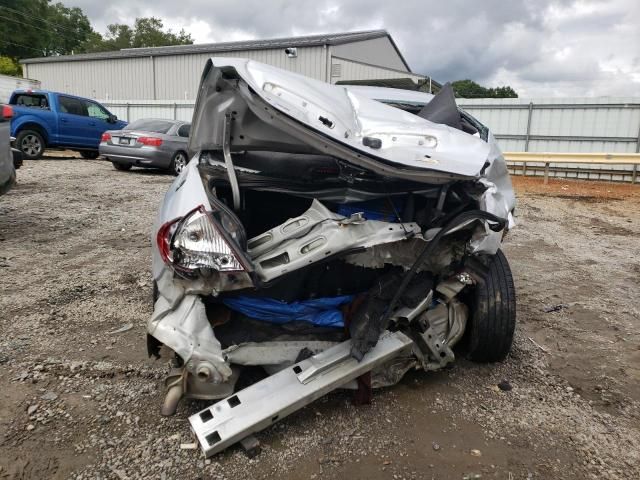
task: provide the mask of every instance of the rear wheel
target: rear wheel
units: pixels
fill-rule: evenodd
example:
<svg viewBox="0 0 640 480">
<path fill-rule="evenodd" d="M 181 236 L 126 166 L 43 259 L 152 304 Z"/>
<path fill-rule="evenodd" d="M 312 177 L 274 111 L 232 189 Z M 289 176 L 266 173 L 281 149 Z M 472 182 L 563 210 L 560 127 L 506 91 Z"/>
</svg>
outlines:
<svg viewBox="0 0 640 480">
<path fill-rule="evenodd" d="M 127 171 L 131 169 L 133 165 L 129 164 L 114 162 L 112 162 L 112 164 L 116 170 L 123 171 Z"/>
<path fill-rule="evenodd" d="M 466 352 L 469 359 L 479 362 L 493 362 L 503 360 L 511 350 L 516 320 L 516 305 L 515 288 L 511 271 L 507 260 L 501 250 L 488 260 L 488 270 L 484 280 L 476 285 L 471 300 L 470 317 L 466 334 Z"/>
<path fill-rule="evenodd" d="M 171 161 L 170 167 L 169 168 L 172 173 L 176 176 L 180 174 L 185 167 L 187 165 L 188 161 L 186 153 L 181 151 L 177 151 L 174 155 Z"/>
<path fill-rule="evenodd" d="M 23 130 L 17 135 L 16 143 L 26 159 L 32 160 L 41 158 L 45 149 L 45 143 L 41 134 L 34 130 Z"/>
<path fill-rule="evenodd" d="M 88 159 L 94 159 L 98 158 L 99 154 L 99 152 L 97 151 L 81 151 L 80 153 L 83 158 Z"/>
</svg>

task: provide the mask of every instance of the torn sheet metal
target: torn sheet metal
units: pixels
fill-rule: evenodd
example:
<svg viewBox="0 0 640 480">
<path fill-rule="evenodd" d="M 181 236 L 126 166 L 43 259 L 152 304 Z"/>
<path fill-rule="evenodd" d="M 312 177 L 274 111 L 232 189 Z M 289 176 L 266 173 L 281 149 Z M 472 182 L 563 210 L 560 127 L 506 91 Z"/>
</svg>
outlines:
<svg viewBox="0 0 640 480">
<path fill-rule="evenodd" d="M 333 213 L 318 201 L 314 201 L 308 211 L 300 217 L 292 219 L 256 238 L 249 240 L 248 245 L 255 245 L 260 253 L 252 258 L 256 272 L 264 282 L 268 282 L 282 275 L 325 259 L 330 256 L 361 248 L 367 248 L 377 245 L 394 242 L 410 237 L 419 236 L 421 229 L 416 223 L 393 223 L 371 220 L 358 219 L 354 220 Z M 284 234 L 283 229 L 292 228 L 289 235 Z"/>
<path fill-rule="evenodd" d="M 328 209 L 318 201 L 314 200 L 311 206 L 308 210 L 298 217 L 287 220 L 285 223 L 270 230 L 249 240 L 247 250 L 252 259 L 258 258 L 266 253 L 270 252 L 279 245 L 288 240 L 299 238 L 306 235 L 314 228 L 326 221 L 338 221 L 346 218 L 333 212 Z"/>
<path fill-rule="evenodd" d="M 182 296 L 180 290 L 171 287 L 173 282 L 169 275 L 165 275 L 158 280 L 159 292 L 169 293 L 168 298 L 161 294 L 156 302 L 153 314 L 148 324 L 148 332 L 161 342 L 173 350 L 184 360 L 188 370 L 200 379 L 216 383 L 224 382 L 230 377 L 232 372 L 230 367 L 224 360 L 220 343 L 215 337 L 207 316 L 204 305 L 200 296 L 191 294 Z"/>
<path fill-rule="evenodd" d="M 314 355 L 323 351 L 337 344 L 338 342 L 305 340 L 307 341 L 287 341 L 251 342 L 229 347 L 223 351 L 226 360 L 231 363 L 239 365 L 279 365 L 296 363 L 300 358 L 302 353 L 306 352 L 310 355 Z"/>
</svg>

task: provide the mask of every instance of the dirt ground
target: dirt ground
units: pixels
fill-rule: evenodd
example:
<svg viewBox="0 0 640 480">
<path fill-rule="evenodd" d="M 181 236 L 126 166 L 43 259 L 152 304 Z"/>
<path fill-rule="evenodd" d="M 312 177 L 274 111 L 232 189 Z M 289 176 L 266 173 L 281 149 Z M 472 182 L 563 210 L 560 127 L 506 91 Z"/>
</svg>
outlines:
<svg viewBox="0 0 640 480">
<path fill-rule="evenodd" d="M 159 202 L 173 178 L 158 171 L 117 172 L 109 163 L 52 156 L 45 161 L 28 161 L 18 172 L 18 186 L 0 199 L 0 426 L 0 479 L 188 478 L 217 479 L 487 479 L 640 479 L 640 260 L 640 186 L 563 181 L 542 185 L 540 180 L 516 178 L 519 224 L 506 238 L 505 249 L 514 271 L 518 298 L 518 323 L 513 353 L 501 364 L 478 365 L 459 359 L 452 368 L 436 373 L 413 372 L 395 387 L 376 392 L 371 406 L 353 407 L 348 393 L 333 393 L 258 435 L 264 452 L 251 460 L 237 447 L 206 461 L 198 450 L 180 448 L 191 441 L 187 418 L 205 405 L 197 402 L 182 403 L 176 416 L 166 419 L 159 415 L 167 359 L 156 361 L 146 357 L 145 324 L 151 313 L 150 230 Z M 496 385 L 506 379 L 514 388 L 502 392 Z"/>
</svg>

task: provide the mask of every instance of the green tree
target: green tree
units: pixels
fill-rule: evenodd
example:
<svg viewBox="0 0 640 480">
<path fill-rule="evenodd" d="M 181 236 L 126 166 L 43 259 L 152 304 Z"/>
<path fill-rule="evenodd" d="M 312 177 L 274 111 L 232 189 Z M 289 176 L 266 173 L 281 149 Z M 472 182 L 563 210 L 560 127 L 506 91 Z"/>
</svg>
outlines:
<svg viewBox="0 0 640 480">
<path fill-rule="evenodd" d="M 452 84 L 456 96 L 464 98 L 517 98 L 518 96 L 514 89 L 509 86 L 503 86 L 492 88 L 486 88 L 469 79 L 453 81 Z"/>
<path fill-rule="evenodd" d="M 519 96 L 512 87 L 508 86 L 500 86 L 502 87 L 491 88 L 489 89 L 492 94 L 493 98 L 516 98 Z"/>
<path fill-rule="evenodd" d="M 171 29 L 163 32 L 163 22 L 159 19 L 152 16 L 147 18 L 137 18 L 134 26 L 133 47 L 147 47 L 176 45 L 193 44 L 193 38 L 182 29 L 177 33 L 173 33 Z"/>
<path fill-rule="evenodd" d="M 89 21 L 80 8 L 67 8 L 61 3 L 50 4 L 50 0 L 2 0 L 0 4 L 0 55 L 9 57 L 14 60 L 31 57 L 67 54 L 77 51 L 86 41 L 88 36 L 93 32 Z"/>
<path fill-rule="evenodd" d="M 183 30 L 177 33 L 175 33 L 169 29 L 165 31 L 161 19 L 153 17 L 136 18 L 133 27 L 125 24 L 112 24 L 108 25 L 106 33 L 100 39 L 95 36 L 90 36 L 87 42 L 84 46 L 85 51 L 89 52 L 110 51 L 126 48 L 134 48 L 176 45 L 193 44 L 193 38 Z"/>
<path fill-rule="evenodd" d="M 9 57 L 5 56 L 0 56 L 0 74 L 14 76 L 22 76 L 22 69 L 20 64 L 15 60 Z"/>
<path fill-rule="evenodd" d="M 77 7 L 69 8 L 65 7 L 61 2 L 50 6 L 47 13 L 47 17 L 50 31 L 46 55 L 66 55 L 78 52 L 85 43 L 88 37 L 94 32 L 88 19 L 81 9 Z"/>
<path fill-rule="evenodd" d="M 16 59 L 41 56 L 45 54 L 50 30 L 47 20 L 43 17 L 43 13 L 47 11 L 49 4 L 49 0 L 3 0 L 0 4 L 0 55 Z"/>
</svg>

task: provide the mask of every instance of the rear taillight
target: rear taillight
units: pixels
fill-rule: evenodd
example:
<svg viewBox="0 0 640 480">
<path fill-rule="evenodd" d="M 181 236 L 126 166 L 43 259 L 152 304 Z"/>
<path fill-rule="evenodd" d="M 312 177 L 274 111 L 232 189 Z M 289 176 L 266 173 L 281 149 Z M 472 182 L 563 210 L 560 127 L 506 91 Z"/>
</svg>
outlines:
<svg viewBox="0 0 640 480">
<path fill-rule="evenodd" d="M 222 227 L 215 221 L 210 212 L 206 211 L 204 206 L 200 206 L 185 216 L 166 223 L 160 227 L 157 236 L 157 242 L 160 254 L 164 262 L 180 273 L 194 273 L 202 269 L 224 272 L 244 271 L 246 270 L 231 244 L 233 241 L 222 231 Z"/>
<path fill-rule="evenodd" d="M 162 139 L 154 137 L 139 137 L 136 141 L 144 145 L 151 146 L 160 146 L 162 143 Z"/>
<path fill-rule="evenodd" d="M 101 138 L 101 142 L 106 142 L 110 141 L 112 137 L 111 136 L 110 134 L 105 132 L 105 133 L 102 134 Z"/>
<path fill-rule="evenodd" d="M 7 105 L 3 105 L 2 110 L 2 117 L 5 119 L 11 119 L 13 116 L 13 110 L 11 106 Z"/>
</svg>

